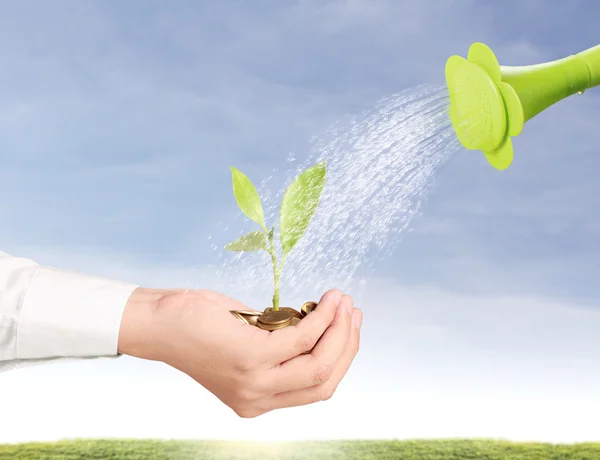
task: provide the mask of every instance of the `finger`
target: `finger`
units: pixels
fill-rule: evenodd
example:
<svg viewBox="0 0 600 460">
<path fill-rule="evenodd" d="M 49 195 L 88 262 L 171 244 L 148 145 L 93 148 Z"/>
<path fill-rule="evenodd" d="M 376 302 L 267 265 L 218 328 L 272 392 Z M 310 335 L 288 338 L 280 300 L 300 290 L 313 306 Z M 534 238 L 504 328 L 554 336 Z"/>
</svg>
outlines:
<svg viewBox="0 0 600 460">
<path fill-rule="evenodd" d="M 296 325 L 271 332 L 265 345 L 265 357 L 268 361 L 267 364 L 274 366 L 311 350 L 333 321 L 335 317 L 337 308 L 341 301 L 343 295 L 339 290 L 335 289 L 326 292 L 322 297 L 316 309 L 305 317 Z"/>
<path fill-rule="evenodd" d="M 327 400 L 331 398 L 337 389 L 339 384 L 346 374 L 359 350 L 360 338 L 360 323 L 362 320 L 362 311 L 355 309 L 352 316 L 352 320 L 353 324 L 349 344 L 342 358 L 339 362 L 332 376 L 326 383 L 308 388 L 280 393 L 267 400 L 264 410 L 269 411 L 286 407 L 292 407 L 305 405 Z"/>
<path fill-rule="evenodd" d="M 319 340 L 312 352 L 295 357 L 267 371 L 265 378 L 267 386 L 275 393 L 298 390 L 326 383 L 332 376 L 339 361 L 346 351 L 350 339 L 351 329 L 352 298 L 344 295 L 338 307 L 334 321 Z"/>
</svg>

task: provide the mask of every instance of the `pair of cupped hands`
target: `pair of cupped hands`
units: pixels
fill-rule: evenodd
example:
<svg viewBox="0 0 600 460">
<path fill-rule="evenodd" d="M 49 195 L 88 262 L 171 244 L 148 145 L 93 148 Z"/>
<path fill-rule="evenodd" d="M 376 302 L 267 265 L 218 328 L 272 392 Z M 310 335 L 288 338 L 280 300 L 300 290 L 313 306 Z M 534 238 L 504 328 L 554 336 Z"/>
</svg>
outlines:
<svg viewBox="0 0 600 460">
<path fill-rule="evenodd" d="M 299 406 L 326 400 L 332 396 L 358 353 L 362 312 L 354 307 L 352 297 L 332 289 L 323 295 L 317 308 L 296 325 L 270 332 L 242 323 L 230 314 L 230 310 L 248 310 L 243 304 L 222 294 L 207 290 L 161 290 L 137 288 L 129 299 L 122 318 L 118 348 L 119 353 L 150 360 L 160 361 L 185 373 L 212 393 L 241 417 L 248 418 L 255 417 L 279 408 Z"/>
</svg>

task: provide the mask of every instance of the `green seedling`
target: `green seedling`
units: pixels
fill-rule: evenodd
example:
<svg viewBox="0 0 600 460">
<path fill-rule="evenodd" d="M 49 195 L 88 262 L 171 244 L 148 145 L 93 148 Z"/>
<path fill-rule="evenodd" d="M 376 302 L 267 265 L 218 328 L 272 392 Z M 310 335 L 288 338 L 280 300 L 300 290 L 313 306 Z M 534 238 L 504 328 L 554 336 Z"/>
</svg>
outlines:
<svg viewBox="0 0 600 460">
<path fill-rule="evenodd" d="M 232 177 L 233 189 L 237 204 L 242 212 L 251 220 L 260 226 L 260 230 L 249 233 L 228 244 L 225 249 L 236 252 L 247 252 L 264 250 L 270 255 L 273 267 L 274 283 L 274 294 L 272 300 L 272 307 L 274 311 L 278 311 L 280 298 L 280 281 L 286 258 L 304 234 L 319 204 L 325 183 L 326 171 L 326 163 L 322 162 L 306 170 L 294 179 L 286 191 L 281 204 L 280 213 L 279 231 L 281 251 L 281 259 L 279 263 L 274 239 L 275 229 L 274 225 L 268 231 L 265 221 L 261 200 L 255 187 L 247 176 L 232 166 Z"/>
</svg>

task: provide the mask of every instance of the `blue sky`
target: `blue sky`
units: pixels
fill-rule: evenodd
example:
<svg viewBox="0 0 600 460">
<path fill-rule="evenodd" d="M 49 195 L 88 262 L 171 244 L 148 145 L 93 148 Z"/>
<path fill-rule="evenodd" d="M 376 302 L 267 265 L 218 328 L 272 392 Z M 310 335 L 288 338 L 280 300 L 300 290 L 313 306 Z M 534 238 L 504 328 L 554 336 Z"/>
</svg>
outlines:
<svg viewBox="0 0 600 460">
<path fill-rule="evenodd" d="M 50 264 L 153 286 L 213 286 L 212 266 L 221 263 L 211 245 L 228 243 L 242 225 L 232 199 L 229 168 L 233 164 L 259 183 L 286 167 L 289 154 L 308 158 L 311 138 L 322 134 L 336 120 L 368 110 L 384 97 L 421 84 L 442 85 L 444 64 L 450 54 L 465 55 L 472 41 L 490 44 L 503 65 L 526 65 L 560 58 L 598 44 L 596 21 L 600 8 L 595 1 L 462 1 L 326 0 L 241 2 L 75 1 L 7 1 L 0 5 L 0 199 L 4 225 L 0 227 L 2 250 Z M 507 172 L 493 171 L 478 152 L 461 152 L 440 174 L 428 202 L 394 252 L 355 290 L 366 316 L 361 353 L 335 399 L 326 404 L 276 413 L 251 421 L 238 421 L 206 392 L 167 366 L 124 358 L 117 361 L 64 364 L 17 371 L 0 376 L 0 395 L 15 394 L 0 421 L 0 441 L 88 436 L 243 437 L 242 428 L 256 430 L 317 415 L 320 421 L 306 437 L 397 437 L 476 436 L 568 441 L 598 438 L 586 415 L 600 408 L 597 362 L 600 356 L 598 271 L 600 222 L 595 213 L 599 204 L 600 92 L 593 90 L 561 102 L 527 123 L 522 135 L 515 139 L 516 160 Z M 248 303 L 262 302 L 263 294 L 239 285 L 229 293 Z M 397 321 L 382 323 L 382 314 L 392 311 Z M 396 424 L 383 423 L 392 413 Z"/>
</svg>

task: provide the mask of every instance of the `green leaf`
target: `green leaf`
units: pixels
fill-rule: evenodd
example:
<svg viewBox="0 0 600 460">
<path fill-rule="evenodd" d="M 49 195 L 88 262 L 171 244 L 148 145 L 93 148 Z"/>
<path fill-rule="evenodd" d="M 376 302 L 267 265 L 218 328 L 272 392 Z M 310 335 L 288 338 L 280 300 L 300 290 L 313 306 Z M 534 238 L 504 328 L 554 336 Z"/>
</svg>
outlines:
<svg viewBox="0 0 600 460">
<path fill-rule="evenodd" d="M 273 226 L 269 232 L 268 236 L 269 240 L 273 240 L 274 236 L 275 226 Z"/>
<path fill-rule="evenodd" d="M 326 170 L 325 161 L 308 169 L 298 176 L 287 189 L 284 195 L 281 207 L 280 216 L 280 236 L 283 253 L 285 257 L 298 242 L 305 232 L 318 206 L 325 183 Z"/>
<path fill-rule="evenodd" d="M 255 231 L 241 237 L 226 246 L 225 245 L 225 249 L 236 252 L 246 252 L 255 251 L 263 249 L 266 250 L 266 241 L 264 233 L 259 231 Z"/>
<path fill-rule="evenodd" d="M 234 194 L 238 205 L 240 209 L 248 218 L 264 227 L 264 215 L 261 200 L 255 187 L 246 175 L 235 168 L 231 166 L 233 188 Z"/>
</svg>

